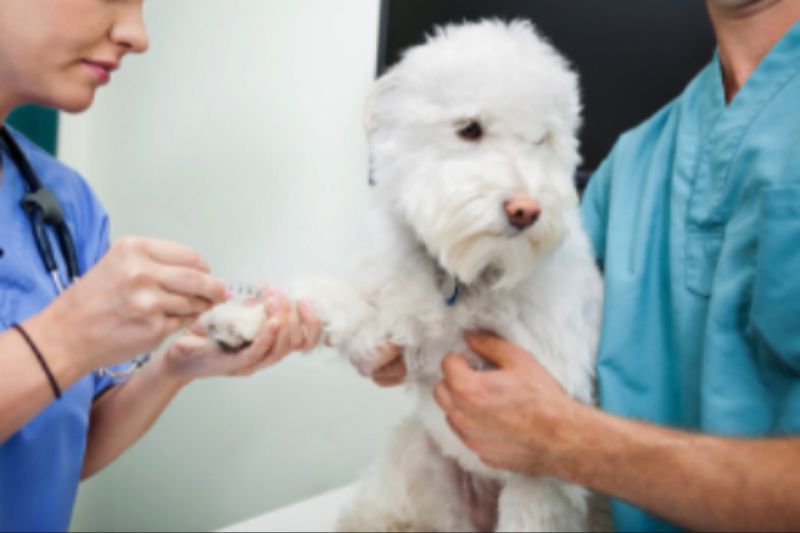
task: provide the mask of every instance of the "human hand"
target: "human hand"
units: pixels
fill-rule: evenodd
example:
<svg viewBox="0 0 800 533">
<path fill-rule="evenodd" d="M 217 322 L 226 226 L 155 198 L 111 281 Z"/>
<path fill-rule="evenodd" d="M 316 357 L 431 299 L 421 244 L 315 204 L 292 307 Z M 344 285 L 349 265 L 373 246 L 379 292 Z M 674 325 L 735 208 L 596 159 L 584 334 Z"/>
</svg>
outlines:
<svg viewBox="0 0 800 533">
<path fill-rule="evenodd" d="M 463 355 L 451 354 L 445 358 L 442 365 L 444 378 L 436 387 L 434 393 L 436 401 L 445 412 L 449 425 L 459 438 L 489 466 L 530 475 L 557 475 L 561 460 L 569 453 L 570 440 L 575 437 L 580 426 L 580 418 L 587 408 L 569 396 L 549 372 L 522 348 L 490 335 L 467 335 L 467 342 L 474 352 L 496 366 L 495 370 L 480 372 L 472 370 Z"/>
<path fill-rule="evenodd" d="M 173 378 L 185 383 L 196 379 L 217 376 L 250 376 L 263 369 L 276 364 L 289 354 L 296 351 L 308 351 L 316 347 L 319 342 L 322 328 L 321 323 L 308 303 L 302 302 L 295 306 L 277 289 L 271 289 L 267 294 L 267 301 L 250 301 L 250 305 L 262 306 L 268 321 L 250 345 L 235 353 L 226 352 L 208 337 L 203 327 L 198 322 L 166 350 L 164 358 L 166 372 Z"/>
<path fill-rule="evenodd" d="M 379 359 L 376 365 L 377 369 L 371 376 L 373 380 L 378 386 L 386 388 L 401 385 L 405 380 L 407 376 L 407 370 L 403 353 L 403 348 L 397 346 L 393 344 L 388 344 L 378 349 Z"/>
<path fill-rule="evenodd" d="M 50 358 L 62 357 L 81 367 L 84 372 L 125 361 L 138 354 L 153 350 L 171 334 L 195 322 L 200 315 L 226 299 L 226 285 L 210 274 L 206 262 L 192 249 L 179 244 L 147 238 L 127 237 L 116 242 L 98 264 L 29 324 L 30 332 Z"/>
</svg>

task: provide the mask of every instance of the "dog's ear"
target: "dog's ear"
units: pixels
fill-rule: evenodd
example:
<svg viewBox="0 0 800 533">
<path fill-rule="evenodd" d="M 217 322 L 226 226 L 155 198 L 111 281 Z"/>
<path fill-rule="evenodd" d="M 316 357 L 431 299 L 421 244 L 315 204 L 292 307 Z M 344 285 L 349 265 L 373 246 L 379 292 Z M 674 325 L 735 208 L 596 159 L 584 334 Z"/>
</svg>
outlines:
<svg viewBox="0 0 800 533">
<path fill-rule="evenodd" d="M 373 85 L 367 99 L 364 118 L 364 124 L 368 137 L 370 139 L 380 126 L 380 110 L 378 104 L 386 95 L 392 91 L 395 86 L 395 81 L 398 75 L 393 71 L 389 71 L 377 80 Z"/>
</svg>

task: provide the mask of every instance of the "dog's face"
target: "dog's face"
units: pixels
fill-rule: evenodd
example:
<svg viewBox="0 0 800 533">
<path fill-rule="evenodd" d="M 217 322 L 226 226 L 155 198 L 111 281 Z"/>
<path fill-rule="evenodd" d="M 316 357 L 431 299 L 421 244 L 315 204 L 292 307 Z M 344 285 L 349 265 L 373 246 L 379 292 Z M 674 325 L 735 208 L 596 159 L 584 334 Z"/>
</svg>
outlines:
<svg viewBox="0 0 800 533">
<path fill-rule="evenodd" d="M 378 81 L 368 107 L 367 118 L 374 179 L 386 208 L 411 229 L 443 268 L 469 285 L 490 269 L 496 273 L 498 286 L 510 287 L 525 278 L 564 238 L 567 216 L 573 214 L 578 201 L 572 177 L 579 161 L 576 133 L 579 126 L 580 106 L 577 78 L 559 54 L 536 34 L 529 23 L 485 22 L 441 29 L 424 45 L 409 50 L 400 64 Z"/>
</svg>

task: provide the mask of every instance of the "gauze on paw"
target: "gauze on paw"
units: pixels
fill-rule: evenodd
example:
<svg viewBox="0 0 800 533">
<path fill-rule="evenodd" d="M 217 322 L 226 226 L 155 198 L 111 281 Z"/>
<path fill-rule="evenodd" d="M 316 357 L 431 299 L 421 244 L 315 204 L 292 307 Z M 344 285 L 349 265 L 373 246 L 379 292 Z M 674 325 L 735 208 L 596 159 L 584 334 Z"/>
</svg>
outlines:
<svg viewBox="0 0 800 533">
<path fill-rule="evenodd" d="M 216 307 L 204 315 L 200 321 L 208 336 L 226 351 L 239 351 L 252 343 L 264 326 L 267 318 L 262 305 L 248 305 L 238 302 L 229 302 Z"/>
</svg>

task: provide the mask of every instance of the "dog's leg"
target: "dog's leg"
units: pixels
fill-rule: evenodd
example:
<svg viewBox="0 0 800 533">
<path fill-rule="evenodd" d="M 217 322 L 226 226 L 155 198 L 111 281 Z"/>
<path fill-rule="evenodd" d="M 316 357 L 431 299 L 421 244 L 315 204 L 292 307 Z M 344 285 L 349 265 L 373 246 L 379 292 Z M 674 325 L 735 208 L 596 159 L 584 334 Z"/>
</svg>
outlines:
<svg viewBox="0 0 800 533">
<path fill-rule="evenodd" d="M 355 283 L 331 277 L 308 278 L 294 284 L 290 292 L 292 299 L 308 301 L 323 324 L 323 339 L 326 344 L 334 348 L 350 360 L 361 373 L 368 377 L 377 369 L 376 365 L 380 356 L 379 348 L 388 343 L 390 338 L 389 325 L 383 323 L 382 316 L 370 290 L 366 289 Z"/>
<path fill-rule="evenodd" d="M 515 476 L 509 480 L 504 487 L 500 497 L 498 531 L 509 532 L 525 531 L 536 532 L 556 531 L 573 532 L 587 531 L 588 493 L 585 489 L 553 478 Z"/>
<path fill-rule="evenodd" d="M 354 501 L 345 508 L 337 523 L 337 531 L 473 531 L 464 499 L 461 494 L 459 482 L 459 469 L 455 462 L 443 457 L 417 418 L 409 418 L 397 428 L 382 458 L 376 463 L 360 486 Z"/>
</svg>

